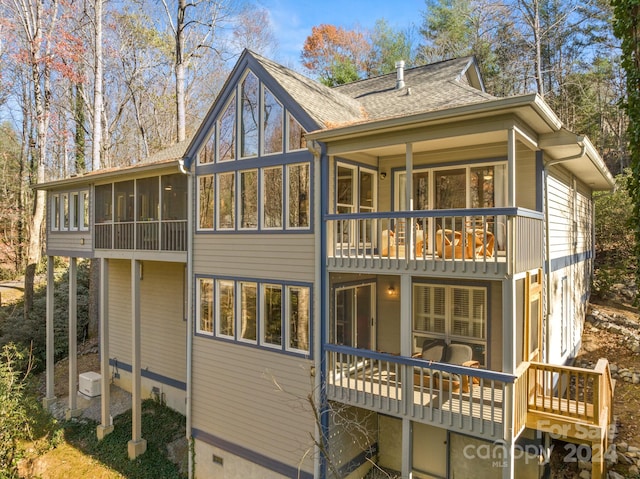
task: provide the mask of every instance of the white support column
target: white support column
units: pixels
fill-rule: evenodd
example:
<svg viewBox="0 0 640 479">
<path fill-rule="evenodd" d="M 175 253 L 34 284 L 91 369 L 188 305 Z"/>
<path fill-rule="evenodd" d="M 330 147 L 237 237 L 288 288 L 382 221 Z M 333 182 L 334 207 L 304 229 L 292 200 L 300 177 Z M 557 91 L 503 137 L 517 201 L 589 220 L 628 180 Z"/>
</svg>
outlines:
<svg viewBox="0 0 640 479">
<path fill-rule="evenodd" d="M 55 350 L 54 345 L 54 295 L 55 287 L 54 264 L 54 256 L 47 256 L 47 263 L 46 310 L 46 395 L 43 399 L 43 407 L 48 410 L 56 399 L 54 388 L 54 354 Z"/>
<path fill-rule="evenodd" d="M 104 258 L 100 258 L 100 303 L 99 307 L 100 337 L 100 353 L 101 375 L 101 423 L 97 427 L 97 434 L 98 440 L 101 440 L 107 435 L 113 431 L 113 427 L 110 412 L 110 387 L 109 364 L 109 340 L 108 299 L 109 295 L 108 290 L 108 261 Z"/>
<path fill-rule="evenodd" d="M 401 477 L 411 479 L 412 475 L 412 422 L 406 418 L 402 418 L 402 466 Z"/>
<path fill-rule="evenodd" d="M 508 176 L 508 191 L 507 189 L 508 197 L 507 206 L 512 207 L 516 206 L 515 189 L 516 191 L 516 134 L 515 129 L 512 127 L 507 130 L 508 138 L 507 144 Z"/>
<path fill-rule="evenodd" d="M 68 381 L 69 385 L 69 389 L 68 408 L 65 415 L 67 420 L 80 415 L 82 411 L 77 406 L 77 383 L 78 379 L 77 366 L 77 258 L 71 257 L 69 261 L 68 283 L 69 283 L 68 329 L 69 373 Z"/>
<path fill-rule="evenodd" d="M 140 261 L 134 259 L 131 263 L 131 297 L 132 329 L 132 369 L 131 373 L 132 379 L 132 438 L 128 444 L 128 455 L 130 459 L 134 459 L 142 454 L 146 451 L 147 445 L 146 440 L 142 438 L 141 431 L 141 353 L 140 349 L 141 343 L 140 306 L 140 282 L 142 270 Z"/>
<path fill-rule="evenodd" d="M 502 332 L 502 372 L 509 374 L 514 374 L 516 369 L 516 342 L 515 319 L 517 316 L 515 299 L 515 280 L 512 278 L 508 278 L 502 281 L 503 291 L 502 295 L 503 299 L 502 304 L 503 309 Z"/>
</svg>

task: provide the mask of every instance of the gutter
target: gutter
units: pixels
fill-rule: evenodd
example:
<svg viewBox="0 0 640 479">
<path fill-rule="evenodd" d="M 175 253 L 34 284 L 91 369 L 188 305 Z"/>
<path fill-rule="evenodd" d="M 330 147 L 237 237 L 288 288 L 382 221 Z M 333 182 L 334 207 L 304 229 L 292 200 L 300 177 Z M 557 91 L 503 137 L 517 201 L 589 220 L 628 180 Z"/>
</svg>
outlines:
<svg viewBox="0 0 640 479">
<path fill-rule="evenodd" d="M 188 219 L 187 226 L 187 271 L 186 275 L 187 289 L 187 325 L 186 358 L 186 430 L 185 434 L 189 445 L 188 454 L 188 479 L 195 477 L 194 465 L 192 449 L 194 446 L 192 440 L 192 427 L 191 412 L 192 402 L 191 398 L 192 394 L 192 366 L 193 344 L 193 303 L 192 299 L 193 291 L 192 279 L 193 273 L 193 176 L 192 172 L 185 168 L 184 159 L 179 159 L 179 168 L 181 173 L 188 176 L 188 186 L 187 215 Z"/>
<path fill-rule="evenodd" d="M 577 135 L 576 140 L 581 149 L 578 154 L 563 158 L 549 161 L 543 164 L 544 186 L 544 214 L 545 236 L 546 249 L 545 253 L 546 271 L 545 279 L 546 285 L 546 312 L 545 323 L 546 331 L 545 338 L 546 362 L 549 363 L 550 349 L 551 345 L 550 340 L 550 316 L 551 294 L 551 269 L 550 246 L 549 217 L 549 207 L 548 176 L 550 167 L 560 163 L 580 158 L 585 154 L 587 148 L 585 142 L 585 138 Z"/>
</svg>

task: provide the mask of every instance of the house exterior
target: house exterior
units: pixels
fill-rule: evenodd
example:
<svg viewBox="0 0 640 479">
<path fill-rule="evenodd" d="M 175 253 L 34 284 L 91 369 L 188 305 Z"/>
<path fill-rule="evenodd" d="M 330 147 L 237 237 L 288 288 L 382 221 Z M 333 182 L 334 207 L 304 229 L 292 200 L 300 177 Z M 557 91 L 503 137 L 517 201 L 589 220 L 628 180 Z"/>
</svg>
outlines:
<svg viewBox="0 0 640 479">
<path fill-rule="evenodd" d="M 579 347 L 594 257 L 592 192 L 613 188 L 612 177 L 590 141 L 567 130 L 537 94 L 498 99 L 486 93 L 472 56 L 405 70 L 399 62 L 398 72 L 330 89 L 250 51 L 244 51 L 193 139 L 133 167 L 95 172 L 42 185 L 48 192 L 47 254 L 49 259 L 48 365 L 46 405 L 53 400 L 53 258 L 69 257 L 72 278 L 78 258 L 95 258 L 101 264 L 101 329 L 102 421 L 96 434 L 100 437 L 110 433 L 109 382 L 132 391 L 133 421 L 129 457 L 144 453 L 146 445 L 140 426 L 140 400 L 155 396 L 187 416 L 187 436 L 194 441 L 189 473 L 194 477 L 364 477 L 374 464 L 405 478 L 541 477 L 551 436 L 592 446 L 594 478 L 603 476 L 613 389 L 606 360 L 592 370 L 567 367 Z M 70 307 L 70 417 L 76 414 L 75 312 Z M 71 281 L 69 302 L 74 304 L 76 291 Z"/>
</svg>

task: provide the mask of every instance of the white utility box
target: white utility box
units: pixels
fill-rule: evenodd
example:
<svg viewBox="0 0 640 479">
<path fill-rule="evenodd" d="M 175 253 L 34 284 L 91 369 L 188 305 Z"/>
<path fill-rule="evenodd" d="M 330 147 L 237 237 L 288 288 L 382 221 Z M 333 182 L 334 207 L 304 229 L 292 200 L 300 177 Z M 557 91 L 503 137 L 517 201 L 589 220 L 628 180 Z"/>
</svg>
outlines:
<svg viewBox="0 0 640 479">
<path fill-rule="evenodd" d="M 101 392 L 101 374 L 94 372 L 86 372 L 79 375 L 79 392 L 88 397 L 93 397 L 100 396 Z"/>
</svg>

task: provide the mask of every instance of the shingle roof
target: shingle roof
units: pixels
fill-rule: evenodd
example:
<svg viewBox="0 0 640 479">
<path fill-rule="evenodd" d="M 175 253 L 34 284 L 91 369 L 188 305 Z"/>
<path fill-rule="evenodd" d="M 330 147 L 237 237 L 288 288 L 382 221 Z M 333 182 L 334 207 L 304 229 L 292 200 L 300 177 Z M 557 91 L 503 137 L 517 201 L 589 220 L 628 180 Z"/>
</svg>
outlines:
<svg viewBox="0 0 640 479">
<path fill-rule="evenodd" d="M 396 89 L 396 72 L 339 86 L 333 90 L 359 101 L 366 111 L 370 120 L 375 120 L 430 111 L 493 100 L 495 97 L 469 85 L 464 73 L 473 57 L 458 58 L 405 70 L 404 75 L 405 88 Z"/>
<path fill-rule="evenodd" d="M 470 57 L 449 60 L 404 70 L 405 88 L 396 89 L 397 73 L 392 73 L 343 85 L 333 88 L 329 88 L 294 71 L 254 53 L 249 52 L 265 69 L 322 128 L 329 128 L 367 121 L 419 113 L 487 101 L 495 99 L 492 95 L 471 86 L 465 73 L 474 58 Z"/>
<path fill-rule="evenodd" d="M 333 89 L 329 88 L 294 71 L 252 52 L 251 54 L 265 69 L 320 126 L 327 127 L 360 121 L 366 119 L 366 114 L 358 101 Z"/>
</svg>

